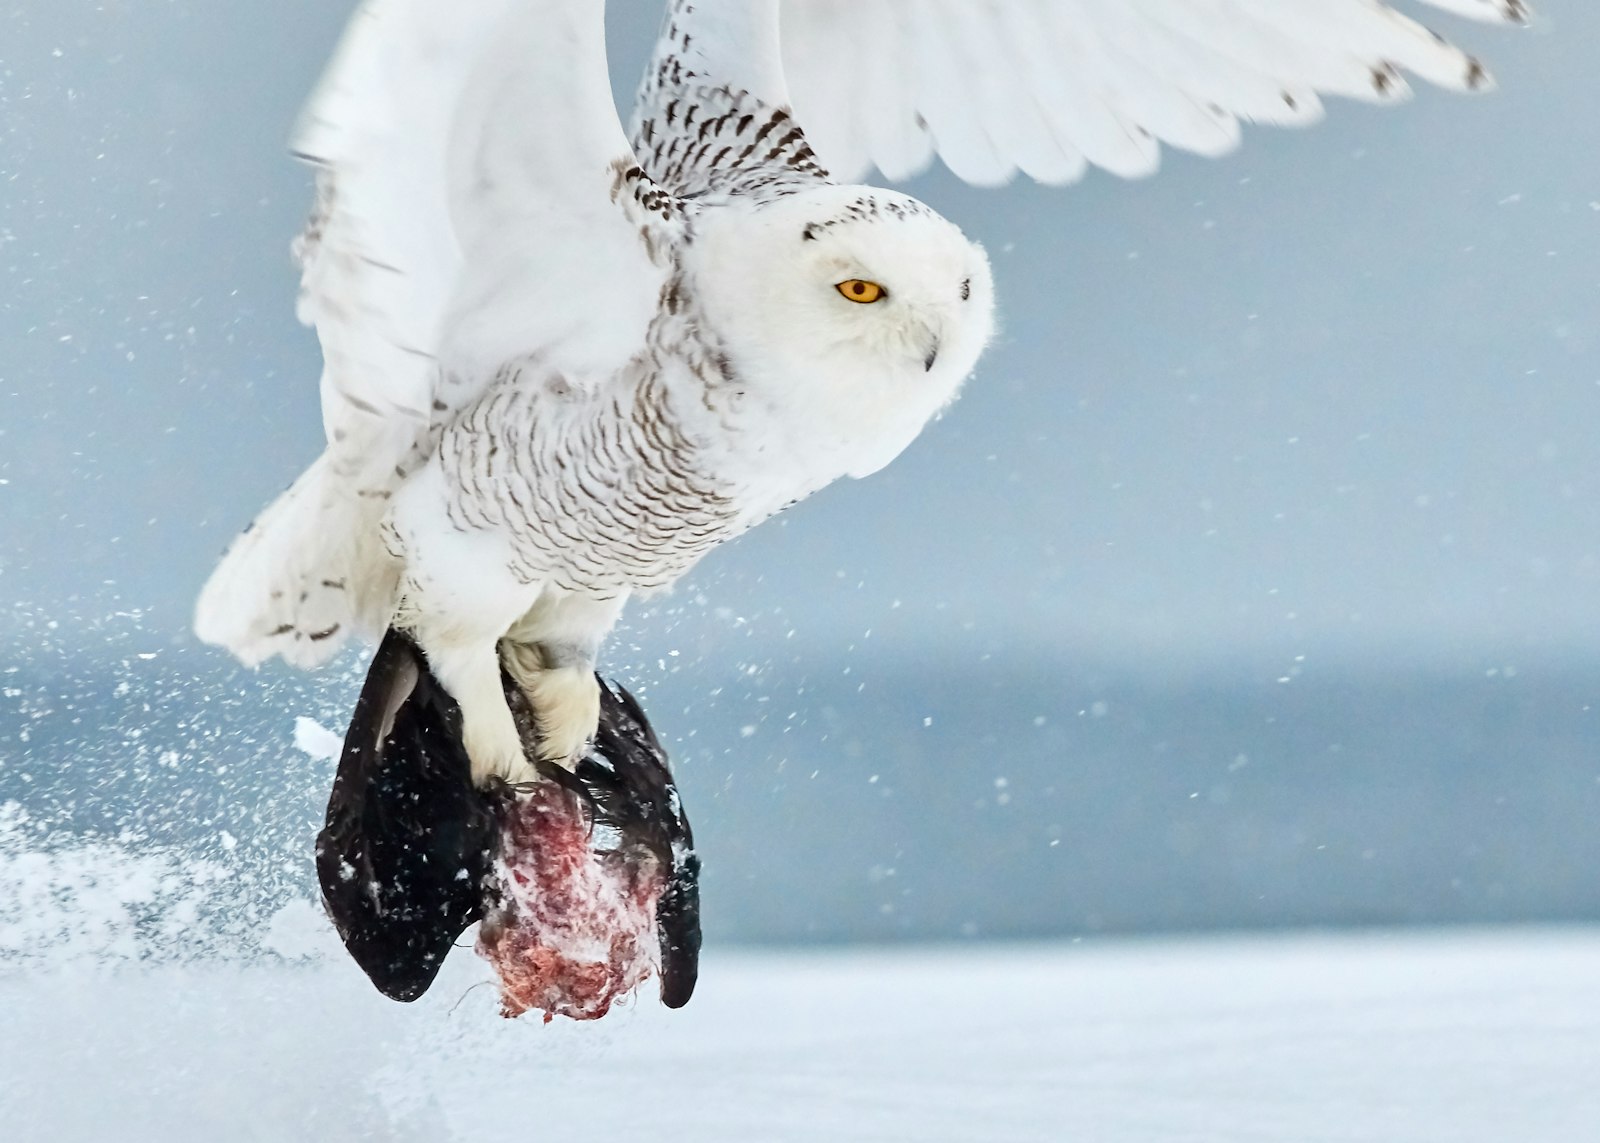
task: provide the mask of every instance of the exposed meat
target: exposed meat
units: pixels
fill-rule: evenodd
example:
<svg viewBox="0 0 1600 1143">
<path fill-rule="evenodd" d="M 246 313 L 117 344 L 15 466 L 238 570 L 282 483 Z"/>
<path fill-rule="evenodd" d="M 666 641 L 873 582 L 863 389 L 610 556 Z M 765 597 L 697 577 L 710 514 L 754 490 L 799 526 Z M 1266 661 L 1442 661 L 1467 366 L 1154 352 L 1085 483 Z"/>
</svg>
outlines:
<svg viewBox="0 0 1600 1143">
<path fill-rule="evenodd" d="M 596 835 L 581 798 L 550 781 L 513 793 L 502 818 L 501 844 L 486 885 L 491 905 L 478 934 L 477 951 L 494 966 L 501 980 L 503 1014 L 513 1018 L 532 1008 L 543 1012 L 546 1023 L 556 1015 L 585 1020 L 604 1016 L 613 1003 L 657 973 L 660 959 L 655 910 L 667 884 L 661 866 L 643 849 L 599 851 L 591 847 Z"/>
</svg>

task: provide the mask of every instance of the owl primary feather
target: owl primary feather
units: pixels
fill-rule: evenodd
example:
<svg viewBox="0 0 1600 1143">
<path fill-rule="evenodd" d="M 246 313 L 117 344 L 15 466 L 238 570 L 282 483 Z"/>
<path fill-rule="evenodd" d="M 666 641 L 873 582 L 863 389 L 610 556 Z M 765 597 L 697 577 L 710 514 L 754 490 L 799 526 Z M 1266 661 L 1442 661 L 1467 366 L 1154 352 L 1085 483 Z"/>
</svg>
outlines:
<svg viewBox="0 0 1600 1143">
<path fill-rule="evenodd" d="M 302 121 L 295 151 L 318 170 L 317 204 L 297 250 L 303 274 L 301 312 L 322 340 L 325 452 L 231 547 L 198 602 L 196 632 L 252 664 L 277 654 L 303 667 L 326 661 L 349 634 L 407 630 L 461 710 L 466 748 L 477 780 L 533 776 L 500 684 L 504 666 L 538 710 L 544 760 L 573 762 L 596 727 L 595 655 L 629 596 L 667 587 L 710 550 L 841 476 L 865 476 L 891 461 L 957 393 L 993 333 L 995 293 L 984 252 L 926 204 L 894 191 L 849 183 L 874 166 L 891 178 L 913 174 L 937 155 L 969 182 L 999 183 L 1019 171 L 1046 182 L 1070 182 L 1091 165 L 1132 176 L 1154 169 L 1162 143 L 1214 155 L 1238 143 L 1241 122 L 1304 124 L 1321 115 L 1320 93 L 1391 102 L 1407 94 L 1406 74 L 1465 90 L 1488 85 L 1479 62 L 1380 0 L 686 0 L 672 3 L 625 135 L 609 92 L 601 0 L 366 0 Z M 1433 7 L 1487 20 L 1525 20 L 1522 0 L 1429 0 Z"/>
</svg>

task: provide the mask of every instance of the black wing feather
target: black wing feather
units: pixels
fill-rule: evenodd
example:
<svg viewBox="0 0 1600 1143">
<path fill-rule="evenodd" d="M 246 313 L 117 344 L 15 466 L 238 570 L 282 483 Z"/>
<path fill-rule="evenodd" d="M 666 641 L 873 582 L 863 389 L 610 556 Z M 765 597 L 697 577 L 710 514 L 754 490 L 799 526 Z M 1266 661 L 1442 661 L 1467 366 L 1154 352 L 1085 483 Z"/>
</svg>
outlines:
<svg viewBox="0 0 1600 1143">
<path fill-rule="evenodd" d="M 325 904 L 348 951 L 380 991 L 395 1000 L 413 1001 L 425 993 L 460 934 L 485 915 L 487 882 L 510 789 L 475 789 L 460 732 L 459 708 L 433 676 L 421 651 L 409 637 L 391 629 L 379 647 L 356 705 L 317 846 L 317 868 Z M 609 826 L 619 834 L 624 857 L 655 860 L 667 875 L 667 887 L 656 909 L 661 951 L 661 998 L 668 1007 L 682 1007 L 694 992 L 701 941 L 698 886 L 700 864 L 664 750 L 636 700 L 621 686 L 601 680 L 601 719 L 594 747 L 574 773 L 541 762 L 540 775 L 582 795 L 595 825 Z M 506 696 L 524 731 L 529 757 L 535 758 L 533 720 L 522 691 L 506 676 Z"/>
</svg>

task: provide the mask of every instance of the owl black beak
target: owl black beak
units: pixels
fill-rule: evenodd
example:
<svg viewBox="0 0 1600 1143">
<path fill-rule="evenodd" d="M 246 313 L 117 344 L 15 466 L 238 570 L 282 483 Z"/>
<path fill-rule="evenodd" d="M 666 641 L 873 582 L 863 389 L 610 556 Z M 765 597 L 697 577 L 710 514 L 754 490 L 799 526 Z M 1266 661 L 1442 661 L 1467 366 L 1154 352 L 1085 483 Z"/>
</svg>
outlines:
<svg viewBox="0 0 1600 1143">
<path fill-rule="evenodd" d="M 937 324 L 919 314 L 906 332 L 909 344 L 905 347 L 915 354 L 920 353 L 925 372 L 930 372 L 938 359 L 941 341 Z"/>
</svg>

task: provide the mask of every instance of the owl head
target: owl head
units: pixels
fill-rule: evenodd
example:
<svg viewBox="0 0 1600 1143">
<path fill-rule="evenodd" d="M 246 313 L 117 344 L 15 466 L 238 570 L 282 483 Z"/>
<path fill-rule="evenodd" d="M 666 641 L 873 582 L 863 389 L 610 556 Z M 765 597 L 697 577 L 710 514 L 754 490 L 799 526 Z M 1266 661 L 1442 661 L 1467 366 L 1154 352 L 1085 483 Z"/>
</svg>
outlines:
<svg viewBox="0 0 1600 1143">
<path fill-rule="evenodd" d="M 987 256 L 953 224 L 910 195 L 864 186 L 820 186 L 764 203 L 735 202 L 703 212 L 689 250 L 698 304 L 726 349 L 749 403 L 773 409 L 772 430 L 788 437 L 786 444 L 838 475 L 866 476 L 889 462 L 905 448 L 933 415 L 954 398 L 990 338 L 994 323 L 993 284 Z"/>
</svg>

